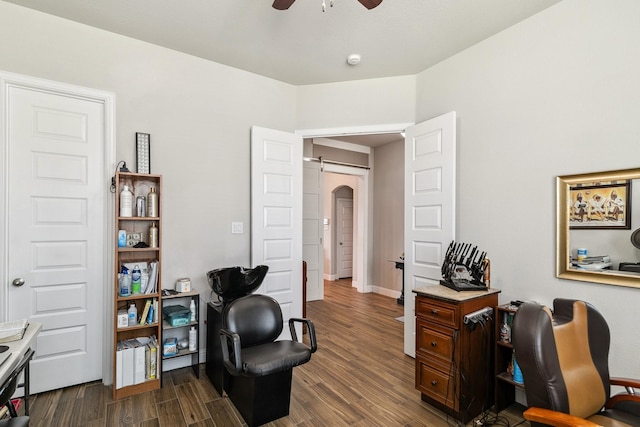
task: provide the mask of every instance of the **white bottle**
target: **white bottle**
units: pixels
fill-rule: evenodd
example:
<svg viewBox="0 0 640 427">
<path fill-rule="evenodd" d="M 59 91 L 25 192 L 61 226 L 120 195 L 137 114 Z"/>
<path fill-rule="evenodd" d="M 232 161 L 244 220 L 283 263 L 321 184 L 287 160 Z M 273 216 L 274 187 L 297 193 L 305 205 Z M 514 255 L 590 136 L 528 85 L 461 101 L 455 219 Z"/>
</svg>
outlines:
<svg viewBox="0 0 640 427">
<path fill-rule="evenodd" d="M 133 195 L 129 189 L 129 187 L 125 184 L 120 194 L 120 217 L 132 217 L 133 213 Z"/>
<path fill-rule="evenodd" d="M 195 328 L 195 326 L 192 326 L 189 332 L 189 351 L 195 351 L 197 348 L 197 332 Z"/>
<path fill-rule="evenodd" d="M 195 322 L 196 320 L 196 307 L 194 299 L 192 299 L 190 305 L 190 320 L 191 322 Z"/>
<path fill-rule="evenodd" d="M 128 310 L 128 326 L 135 326 L 137 323 L 137 308 L 134 303 L 131 303 L 131 304 Z"/>
</svg>

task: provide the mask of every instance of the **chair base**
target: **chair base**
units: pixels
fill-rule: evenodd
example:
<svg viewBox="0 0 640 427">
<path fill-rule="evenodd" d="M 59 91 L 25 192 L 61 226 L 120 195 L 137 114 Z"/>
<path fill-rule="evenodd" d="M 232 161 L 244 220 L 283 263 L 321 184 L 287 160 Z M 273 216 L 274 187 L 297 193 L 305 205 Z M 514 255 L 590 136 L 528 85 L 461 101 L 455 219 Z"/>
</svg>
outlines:
<svg viewBox="0 0 640 427">
<path fill-rule="evenodd" d="M 228 384 L 225 384 L 225 389 L 230 399 L 249 427 L 255 427 L 289 415 L 292 375 L 292 369 L 287 370 L 264 376 L 253 377 L 241 376 L 229 376 Z"/>
</svg>

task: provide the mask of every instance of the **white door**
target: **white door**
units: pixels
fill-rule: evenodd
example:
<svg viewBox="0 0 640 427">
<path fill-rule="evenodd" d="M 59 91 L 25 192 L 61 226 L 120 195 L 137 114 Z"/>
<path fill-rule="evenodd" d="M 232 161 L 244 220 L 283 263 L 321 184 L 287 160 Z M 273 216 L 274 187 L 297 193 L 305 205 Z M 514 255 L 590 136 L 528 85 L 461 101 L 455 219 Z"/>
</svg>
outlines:
<svg viewBox="0 0 640 427">
<path fill-rule="evenodd" d="M 253 126 L 251 133 L 251 262 L 253 266 L 264 264 L 269 266 L 269 271 L 257 293 L 270 295 L 280 303 L 285 323 L 291 317 L 302 317 L 302 219 L 303 141 L 299 135 Z M 283 336 L 289 336 L 288 328 L 284 328 Z"/>
<path fill-rule="evenodd" d="M 43 323 L 42 330 L 37 339 L 35 359 L 31 363 L 31 392 L 36 393 L 102 378 L 104 307 L 104 284 L 109 282 L 105 267 L 105 197 L 108 185 L 105 181 L 104 164 L 105 142 L 105 105 L 101 101 L 26 86 L 3 84 L 5 132 L 8 155 L 3 175 L 7 185 L 6 277 L 8 303 L 7 318 L 11 320 L 25 318 Z M 19 287 L 18 280 L 25 282 Z"/>
<path fill-rule="evenodd" d="M 324 256 L 323 249 L 323 224 L 322 220 L 323 204 L 323 178 L 319 163 L 313 162 L 304 162 L 304 170 L 303 185 L 304 189 L 303 200 L 303 258 L 307 263 L 306 301 L 322 300 L 324 296 L 324 287 L 323 272 L 324 264 L 323 260 Z"/>
<path fill-rule="evenodd" d="M 438 284 L 441 277 L 441 267 L 444 254 L 450 242 L 455 239 L 456 163 L 456 112 L 451 112 L 408 128 L 405 137 L 405 301 L 404 309 L 405 317 L 404 352 L 415 358 L 415 295 L 412 290 L 419 287 Z"/>
<path fill-rule="evenodd" d="M 344 198 L 336 198 L 336 218 L 337 256 L 338 278 L 347 278 L 352 277 L 353 261 L 353 200 Z"/>
</svg>

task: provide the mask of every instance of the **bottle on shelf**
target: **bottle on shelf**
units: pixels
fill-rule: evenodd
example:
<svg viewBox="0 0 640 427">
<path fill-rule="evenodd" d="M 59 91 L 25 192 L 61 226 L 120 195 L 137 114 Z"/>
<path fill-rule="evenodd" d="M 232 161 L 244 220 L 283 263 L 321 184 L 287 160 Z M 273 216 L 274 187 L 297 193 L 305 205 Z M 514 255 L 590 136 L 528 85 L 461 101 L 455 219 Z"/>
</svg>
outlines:
<svg viewBox="0 0 640 427">
<path fill-rule="evenodd" d="M 153 248 L 157 248 L 158 246 L 158 229 L 154 221 L 149 228 L 149 247 Z"/>
<path fill-rule="evenodd" d="M 128 269 L 123 265 L 120 277 L 119 290 L 120 296 L 127 297 L 131 295 L 131 278 L 128 273 Z"/>
<path fill-rule="evenodd" d="M 131 281 L 131 293 L 134 294 L 140 294 L 141 292 L 141 272 L 138 265 L 135 265 L 134 269 L 132 270 Z"/>
<path fill-rule="evenodd" d="M 147 196 L 147 215 L 150 217 L 158 217 L 158 195 L 156 191 L 155 192 L 155 187 L 151 187 L 149 192 Z"/>
<path fill-rule="evenodd" d="M 196 320 L 196 308 L 195 301 L 192 297 L 190 304 L 190 320 L 191 322 L 195 322 Z"/>
<path fill-rule="evenodd" d="M 523 375 L 521 370 L 517 362 L 515 354 L 514 350 L 513 357 L 513 381 L 519 384 L 523 384 L 524 383 L 523 379 Z"/>
<path fill-rule="evenodd" d="M 128 185 L 124 184 L 120 196 L 120 211 L 119 213 L 121 217 L 132 217 L 133 213 L 133 195 L 129 189 Z"/>
<path fill-rule="evenodd" d="M 508 323 L 508 313 L 505 312 L 503 316 L 503 322 L 500 329 L 500 340 L 507 343 L 511 342 L 511 329 Z"/>
<path fill-rule="evenodd" d="M 128 310 L 128 326 L 136 326 L 137 322 L 137 309 L 136 304 L 132 302 Z"/>
<path fill-rule="evenodd" d="M 198 348 L 196 346 L 197 338 L 197 332 L 194 325 L 193 325 L 189 331 L 189 351 L 194 351 Z"/>
</svg>

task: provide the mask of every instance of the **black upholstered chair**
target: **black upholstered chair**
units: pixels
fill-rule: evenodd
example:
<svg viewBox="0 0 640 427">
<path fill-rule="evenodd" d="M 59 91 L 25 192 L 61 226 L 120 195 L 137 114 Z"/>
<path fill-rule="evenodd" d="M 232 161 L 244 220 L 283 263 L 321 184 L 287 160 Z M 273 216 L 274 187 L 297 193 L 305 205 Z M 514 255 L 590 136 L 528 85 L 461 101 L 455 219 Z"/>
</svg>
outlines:
<svg viewBox="0 0 640 427">
<path fill-rule="evenodd" d="M 285 416 L 289 414 L 292 374 L 292 368 L 308 362 L 317 348 L 314 326 L 310 319 L 292 318 L 288 321 L 291 340 L 277 340 L 283 329 L 283 319 L 279 303 L 267 295 L 252 294 L 234 300 L 225 307 L 222 314 L 223 327 L 220 332 L 224 365 L 230 375 L 224 389 L 244 419 L 250 427 L 263 424 Z M 294 325 L 299 322 L 307 326 L 310 341 L 309 346 L 298 341 Z"/>
<path fill-rule="evenodd" d="M 6 405 L 11 418 L 2 420 L 0 420 L 0 427 L 27 427 L 29 424 L 29 416 L 18 416 L 15 408 L 11 400 L 12 395 L 14 394 L 17 387 L 19 375 L 23 371 L 20 369 L 15 369 L 10 375 L 0 389 L 0 407 Z"/>
<path fill-rule="evenodd" d="M 583 301 L 568 299 L 554 299 L 552 312 L 548 308 L 536 303 L 526 303 L 520 306 L 513 320 L 512 337 L 516 360 L 523 374 L 528 409 L 523 413 L 533 426 L 547 425 L 560 426 L 640 426 L 640 395 L 633 394 L 633 389 L 640 386 L 640 381 L 623 378 L 611 378 L 609 374 L 608 359 L 610 344 L 610 333 L 606 321 L 594 306 Z M 612 385 L 625 387 L 627 391 L 610 397 Z"/>
</svg>

